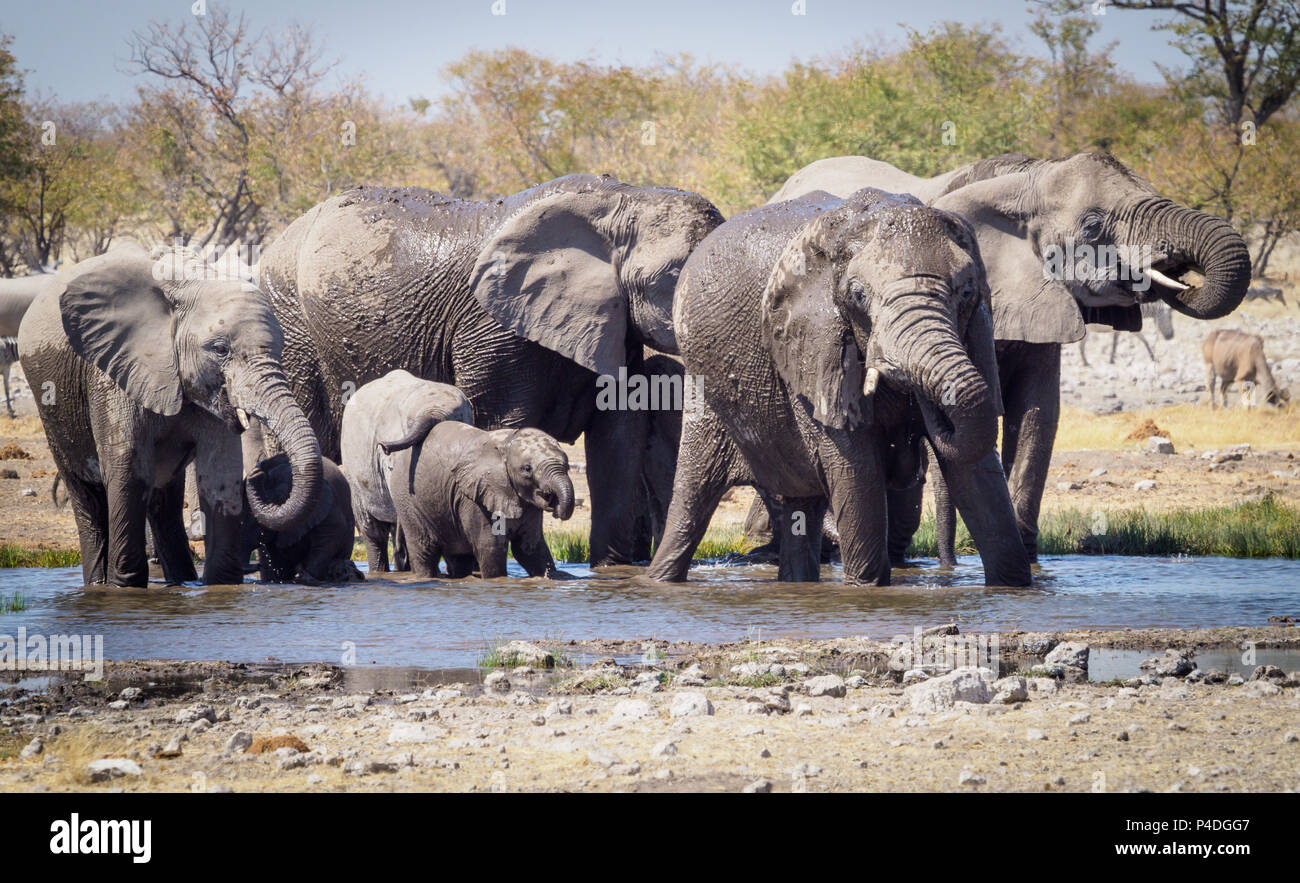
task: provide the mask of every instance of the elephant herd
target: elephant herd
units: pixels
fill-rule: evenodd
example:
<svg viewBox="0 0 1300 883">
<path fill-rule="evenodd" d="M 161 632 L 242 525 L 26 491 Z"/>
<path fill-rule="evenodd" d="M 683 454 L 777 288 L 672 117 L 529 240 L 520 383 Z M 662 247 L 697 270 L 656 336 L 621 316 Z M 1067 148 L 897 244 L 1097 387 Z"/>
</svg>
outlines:
<svg viewBox="0 0 1300 883">
<path fill-rule="evenodd" d="M 1060 346 L 1083 338 L 1085 322 L 1133 331 L 1156 300 L 1194 318 L 1214 319 L 1237 308 L 1251 280 L 1246 245 L 1226 222 L 1171 202 L 1111 156 L 1088 152 L 1050 161 L 1003 155 L 924 180 L 863 156 L 820 160 L 794 174 L 768 204 L 725 220 L 705 197 L 673 188 L 631 186 L 606 176 L 570 175 L 493 202 L 470 202 L 415 188 L 355 187 L 298 217 L 263 254 L 256 282 L 205 279 L 194 255 L 178 249 L 159 256 L 127 243 L 48 280 L 21 322 L 17 348 L 77 521 L 86 584 L 146 585 L 146 523 L 168 581 L 197 578 L 181 517 L 186 466 L 194 463 L 205 529 L 204 582 L 240 582 L 256 544 L 263 578 L 332 581 L 360 578 L 348 558 L 359 527 L 373 573 L 395 566 L 423 576 L 504 576 L 507 551 L 533 576 L 559 576 L 542 535 L 542 511 L 567 519 L 576 504 L 563 444 L 584 439 L 590 497 L 592 566 L 639 563 L 657 540 L 647 577 L 680 582 L 724 492 L 736 484 L 754 485 L 769 508 L 782 580 L 818 579 L 823 518 L 838 532 L 845 582 L 884 586 L 918 526 L 927 469 L 935 491 L 941 562 L 952 563 L 955 511 L 963 514 L 991 585 L 1028 586 L 1037 549 L 1037 519 L 1059 414 Z M 675 411 L 612 406 L 596 392 L 611 376 L 683 375 L 699 393 Z"/>
</svg>

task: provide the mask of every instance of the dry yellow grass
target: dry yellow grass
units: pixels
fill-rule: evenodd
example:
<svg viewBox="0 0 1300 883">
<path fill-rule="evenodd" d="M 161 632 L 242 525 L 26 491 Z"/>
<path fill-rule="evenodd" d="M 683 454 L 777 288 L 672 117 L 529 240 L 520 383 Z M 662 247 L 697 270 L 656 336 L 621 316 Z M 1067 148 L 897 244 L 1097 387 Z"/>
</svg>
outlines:
<svg viewBox="0 0 1300 883">
<path fill-rule="evenodd" d="M 1150 419 L 1169 434 L 1178 450 L 1220 448 L 1240 443 L 1248 443 L 1255 447 L 1281 449 L 1300 447 L 1300 409 L 1293 405 L 1283 409 L 1264 407 L 1252 409 L 1232 408 L 1211 410 L 1208 406 L 1184 404 L 1108 415 L 1095 415 L 1085 411 L 1067 407 L 1063 409 L 1055 444 L 1055 450 L 1127 450 L 1141 446 L 1141 442 L 1126 441 L 1125 436 L 1145 419 Z"/>
<path fill-rule="evenodd" d="M 131 749 L 126 740 L 119 736 L 103 734 L 93 725 L 79 728 L 69 728 L 46 745 L 46 753 L 61 760 L 56 777 L 58 783 L 79 791 L 92 783 L 85 771 L 87 764 L 97 759 L 108 757 L 129 757 Z"/>
<path fill-rule="evenodd" d="M 0 435 L 10 438 L 21 439 L 36 439 L 45 440 L 45 433 L 39 418 L 33 415 L 15 417 L 14 418 L 0 417 Z"/>
</svg>

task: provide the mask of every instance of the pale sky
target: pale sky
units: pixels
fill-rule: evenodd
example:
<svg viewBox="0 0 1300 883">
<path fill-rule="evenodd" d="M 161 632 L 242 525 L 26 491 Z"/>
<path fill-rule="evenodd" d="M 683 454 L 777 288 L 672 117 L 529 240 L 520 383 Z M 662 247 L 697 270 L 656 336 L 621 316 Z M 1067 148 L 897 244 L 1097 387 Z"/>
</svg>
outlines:
<svg viewBox="0 0 1300 883">
<path fill-rule="evenodd" d="M 394 103 L 418 95 L 434 97 L 446 91 L 439 71 L 468 50 L 517 46 L 560 59 L 642 64 L 665 54 L 689 53 L 702 62 L 722 62 L 762 75 L 778 72 L 794 58 L 806 59 L 839 51 L 855 43 L 901 45 L 908 25 L 922 31 L 944 20 L 1000 24 L 1013 46 L 1026 53 L 1043 54 L 1043 44 L 1028 30 L 1034 14 L 1025 0 L 802 0 L 803 15 L 793 15 L 794 0 L 425 0 L 264 0 L 258 3 L 228 3 L 231 10 L 246 9 L 254 30 L 281 28 L 293 21 L 311 25 L 345 78 L 361 73 L 372 91 Z M 14 36 L 12 49 L 26 73 L 29 92 L 68 101 L 130 99 L 140 79 L 127 71 L 127 37 L 154 19 L 177 23 L 191 16 L 191 0 L 5 0 L 0 12 L 0 31 Z M 1108 10 L 1095 46 L 1118 40 L 1116 59 L 1121 68 L 1144 81 L 1160 81 L 1155 63 L 1178 66 L 1184 57 L 1169 44 L 1169 34 L 1150 30 L 1161 14 Z"/>
</svg>

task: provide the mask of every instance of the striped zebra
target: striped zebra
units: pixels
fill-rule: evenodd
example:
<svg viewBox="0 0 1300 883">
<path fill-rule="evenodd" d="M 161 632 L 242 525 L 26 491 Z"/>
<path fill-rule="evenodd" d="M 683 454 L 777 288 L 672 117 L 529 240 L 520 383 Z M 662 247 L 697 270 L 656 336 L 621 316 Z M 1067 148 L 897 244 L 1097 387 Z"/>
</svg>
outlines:
<svg viewBox="0 0 1300 883">
<path fill-rule="evenodd" d="M 10 372 L 12 364 L 18 361 L 17 337 L 0 337 L 0 374 L 3 378 L 3 384 L 6 407 L 10 418 L 16 417 L 12 406 L 10 396 Z"/>
</svg>

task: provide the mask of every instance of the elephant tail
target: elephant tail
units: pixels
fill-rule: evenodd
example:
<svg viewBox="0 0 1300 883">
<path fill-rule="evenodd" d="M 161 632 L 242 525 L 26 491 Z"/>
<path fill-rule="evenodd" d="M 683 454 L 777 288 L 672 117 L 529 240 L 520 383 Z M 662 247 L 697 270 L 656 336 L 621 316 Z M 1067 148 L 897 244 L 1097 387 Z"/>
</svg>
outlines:
<svg viewBox="0 0 1300 883">
<path fill-rule="evenodd" d="M 385 454 L 391 454 L 414 446 L 423 441 L 430 431 L 441 420 L 440 416 L 427 412 L 419 415 L 411 429 L 402 437 L 392 440 L 379 440 L 378 445 Z"/>
<path fill-rule="evenodd" d="M 68 502 L 69 496 L 66 490 L 60 498 L 59 489 L 62 479 L 61 472 L 57 472 L 51 486 L 51 498 L 55 507 L 59 509 L 63 508 Z"/>
</svg>

